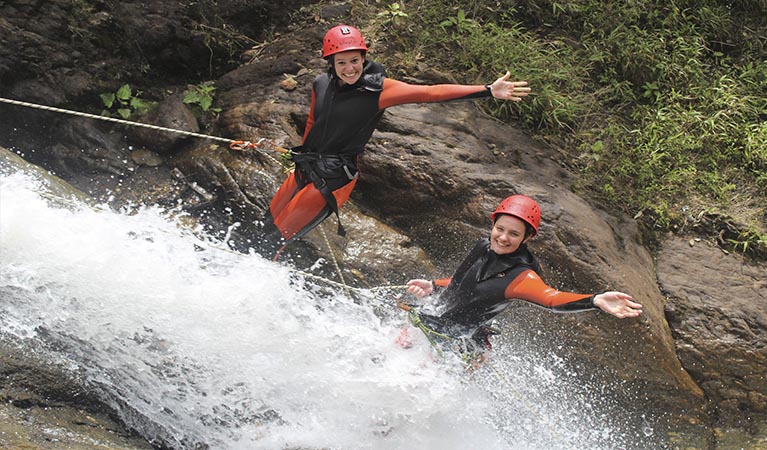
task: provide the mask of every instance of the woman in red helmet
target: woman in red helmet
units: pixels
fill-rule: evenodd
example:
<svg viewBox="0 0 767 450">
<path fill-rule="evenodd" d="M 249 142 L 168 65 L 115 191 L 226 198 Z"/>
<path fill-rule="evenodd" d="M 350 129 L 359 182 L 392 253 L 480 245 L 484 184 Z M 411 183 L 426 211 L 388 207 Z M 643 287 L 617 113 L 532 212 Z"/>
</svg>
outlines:
<svg viewBox="0 0 767 450">
<path fill-rule="evenodd" d="M 500 99 L 518 101 L 529 94 L 530 89 L 525 81 L 511 82 L 509 72 L 489 85 L 440 85 L 424 86 L 412 85 L 388 78 L 382 65 L 366 59 L 367 46 L 360 31 L 348 25 L 339 25 L 329 30 L 323 39 L 323 56 L 329 63 L 329 70 L 315 79 L 313 84 L 310 109 L 301 146 L 293 149 L 293 159 L 297 169 L 290 174 L 273 198 L 265 222 L 264 231 L 266 248 L 301 237 L 333 213 L 338 214 L 338 209 L 349 197 L 358 177 L 357 158 L 369 140 L 384 110 L 389 107 L 400 104 L 494 97 Z M 339 234 L 344 234 L 339 218 Z"/>
<path fill-rule="evenodd" d="M 484 325 L 507 307 L 514 300 L 524 300 L 553 310 L 570 312 L 597 308 L 619 318 L 637 317 L 641 314 L 642 306 L 632 300 L 631 296 L 622 292 L 610 291 L 594 295 L 562 292 L 546 285 L 539 276 L 540 268 L 536 259 L 525 244 L 537 234 L 540 221 L 540 208 L 533 198 L 522 195 L 513 195 L 503 200 L 492 214 L 493 224 L 489 238 L 483 238 L 474 247 L 450 279 L 430 281 L 421 278 L 408 281 L 408 291 L 418 297 L 430 296 L 436 286 L 447 286 L 439 297 L 445 308 L 439 317 L 420 315 L 421 320 L 437 332 L 449 335 L 472 335 L 475 341 L 489 348 L 488 333 Z"/>
</svg>

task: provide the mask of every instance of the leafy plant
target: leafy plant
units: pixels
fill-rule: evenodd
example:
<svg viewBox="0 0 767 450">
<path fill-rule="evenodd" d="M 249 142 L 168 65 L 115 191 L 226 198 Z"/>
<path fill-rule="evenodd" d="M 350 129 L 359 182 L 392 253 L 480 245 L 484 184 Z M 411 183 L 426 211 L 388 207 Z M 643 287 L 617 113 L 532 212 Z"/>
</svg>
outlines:
<svg viewBox="0 0 767 450">
<path fill-rule="evenodd" d="M 216 89 L 212 82 L 204 82 L 193 86 L 187 91 L 183 99 L 183 103 L 190 105 L 194 109 L 196 114 L 199 116 L 209 111 L 216 113 L 220 112 L 221 108 L 212 108 Z"/>
<path fill-rule="evenodd" d="M 744 230 L 739 230 L 737 237 L 728 239 L 726 239 L 726 243 L 730 245 L 734 250 L 744 254 L 748 254 L 763 258 L 767 257 L 767 233 L 761 233 L 753 227 L 750 227 Z"/>
<path fill-rule="evenodd" d="M 471 31 L 479 25 L 474 19 L 467 18 L 466 13 L 463 9 L 460 9 L 456 16 L 449 17 L 441 22 L 439 23 L 440 27 L 447 28 L 453 27 L 460 32 L 464 32 Z"/>
<path fill-rule="evenodd" d="M 396 26 L 400 24 L 404 19 L 408 18 L 408 14 L 404 12 L 401 4 L 397 2 L 389 4 L 385 11 L 379 12 L 377 16 L 380 18 L 383 18 L 384 24 L 392 25 Z"/>
<path fill-rule="evenodd" d="M 112 93 L 103 93 L 99 95 L 106 109 L 102 111 L 102 115 L 109 116 L 115 114 L 124 119 L 128 119 L 134 116 L 141 116 L 151 109 L 157 102 L 149 101 L 139 98 L 143 91 L 138 91 L 134 92 L 128 84 L 124 84 L 116 91 Z"/>
</svg>

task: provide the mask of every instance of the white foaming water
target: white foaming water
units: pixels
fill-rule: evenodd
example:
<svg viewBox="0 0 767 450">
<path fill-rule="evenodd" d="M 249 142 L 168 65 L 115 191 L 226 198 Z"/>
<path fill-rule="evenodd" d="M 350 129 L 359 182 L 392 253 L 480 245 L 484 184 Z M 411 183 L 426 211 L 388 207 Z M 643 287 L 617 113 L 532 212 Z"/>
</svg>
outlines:
<svg viewBox="0 0 767 450">
<path fill-rule="evenodd" d="M 156 443 L 183 450 L 204 443 L 215 449 L 469 449 L 512 449 L 623 448 L 623 439 L 597 415 L 593 415 L 579 398 L 562 398 L 566 385 L 550 403 L 533 400 L 545 394 L 546 369 L 528 361 L 497 357 L 474 375 L 437 360 L 425 339 L 418 339 L 412 349 L 402 349 L 394 341 L 406 319 L 384 320 L 373 313 L 372 304 L 360 304 L 345 296 L 321 294 L 286 268 L 255 255 L 235 254 L 180 227 L 161 210 L 151 208 L 128 214 L 102 209 L 56 207 L 38 194 L 45 188 L 33 178 L 19 173 L 0 177 L 0 323 L 5 334 L 15 336 L 31 348 L 44 345 L 58 361 L 65 361 L 132 427 Z"/>
</svg>

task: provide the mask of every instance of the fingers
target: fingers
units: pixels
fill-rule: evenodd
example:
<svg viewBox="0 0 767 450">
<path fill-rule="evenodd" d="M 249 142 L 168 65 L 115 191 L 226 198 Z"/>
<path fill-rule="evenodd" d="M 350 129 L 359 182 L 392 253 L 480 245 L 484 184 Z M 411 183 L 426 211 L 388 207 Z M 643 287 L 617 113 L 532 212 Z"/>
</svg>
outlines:
<svg viewBox="0 0 767 450">
<path fill-rule="evenodd" d="M 629 309 L 624 311 L 623 311 L 619 317 L 624 318 L 628 318 L 637 317 L 641 315 L 641 310 L 633 309 Z"/>
<path fill-rule="evenodd" d="M 637 317 L 642 314 L 642 310 L 630 307 L 626 304 L 607 309 L 605 311 L 614 316 L 622 319 L 625 318 L 630 318 Z"/>
<path fill-rule="evenodd" d="M 618 318 L 627 318 L 640 316 L 642 312 L 642 305 L 633 301 L 633 298 L 628 294 L 616 291 L 610 291 L 598 295 L 595 299 L 595 306 L 597 303 L 597 297 L 599 298 L 599 308 Z"/>
<path fill-rule="evenodd" d="M 640 304 L 629 300 L 626 300 L 626 305 L 627 305 L 632 308 L 641 310 L 644 307 Z"/>
<path fill-rule="evenodd" d="M 492 95 L 496 98 L 505 100 L 520 101 L 526 96 L 530 94 L 531 90 L 528 86 L 528 81 L 509 81 L 511 73 L 508 69 L 504 75 L 496 80 L 492 85 Z"/>
<path fill-rule="evenodd" d="M 415 296 L 420 298 L 430 294 L 432 290 L 431 282 L 427 280 L 418 279 L 414 279 L 407 282 L 407 291 Z"/>
<path fill-rule="evenodd" d="M 641 315 L 641 311 L 635 310 L 631 310 L 627 311 L 623 311 L 617 312 L 613 314 L 614 316 L 622 319 L 625 318 L 630 318 L 637 317 Z"/>
<path fill-rule="evenodd" d="M 531 92 L 531 88 L 527 86 L 527 82 L 510 82 L 511 87 L 508 89 L 518 95 L 526 95 Z"/>
<path fill-rule="evenodd" d="M 420 298 L 425 296 L 429 294 L 422 288 L 415 286 L 411 286 L 406 290 L 410 293 L 419 298 Z"/>
<path fill-rule="evenodd" d="M 511 100 L 516 101 L 520 101 L 524 97 L 530 94 L 531 90 L 528 86 L 528 82 L 524 81 L 518 81 L 508 82 L 504 82 L 507 87 L 505 98 Z"/>
</svg>

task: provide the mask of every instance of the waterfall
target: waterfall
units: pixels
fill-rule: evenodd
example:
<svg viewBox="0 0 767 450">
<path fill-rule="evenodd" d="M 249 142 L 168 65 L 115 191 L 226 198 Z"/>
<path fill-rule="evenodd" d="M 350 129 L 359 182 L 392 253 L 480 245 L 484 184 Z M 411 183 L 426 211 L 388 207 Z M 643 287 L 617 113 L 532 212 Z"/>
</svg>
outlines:
<svg viewBox="0 0 767 450">
<path fill-rule="evenodd" d="M 427 342 L 411 329 L 415 345 L 407 350 L 394 343 L 406 321 L 400 310 L 382 314 L 390 299 L 358 299 L 306 280 L 287 267 L 253 254 L 231 252 L 225 243 L 206 237 L 202 230 L 181 226 L 183 214 L 154 207 L 115 211 L 106 207 L 90 207 L 73 200 L 57 201 L 45 195 L 46 180 L 20 172 L 0 176 L 0 336 L 10 337 L 64 365 L 84 381 L 129 426 L 159 446 L 174 448 L 249 449 L 599 449 L 642 448 L 643 441 L 610 419 L 609 412 L 592 405 L 594 400 L 563 380 L 552 361 L 518 349 L 499 349 L 475 372 L 464 369 L 458 357 L 439 358 Z"/>
</svg>

